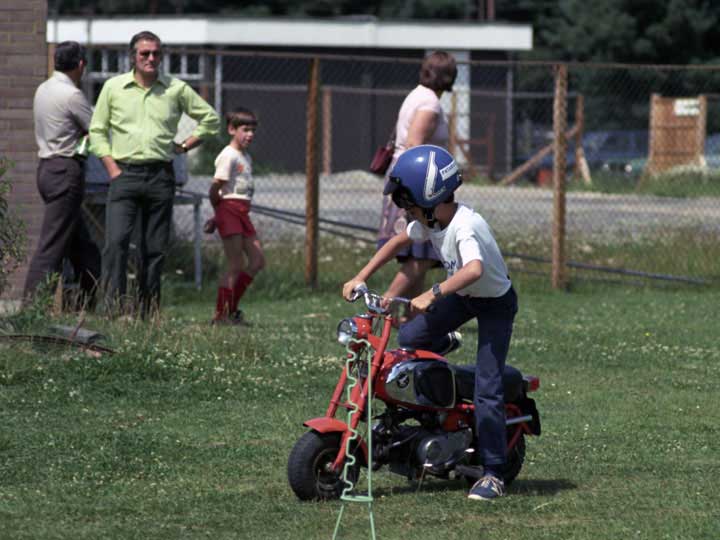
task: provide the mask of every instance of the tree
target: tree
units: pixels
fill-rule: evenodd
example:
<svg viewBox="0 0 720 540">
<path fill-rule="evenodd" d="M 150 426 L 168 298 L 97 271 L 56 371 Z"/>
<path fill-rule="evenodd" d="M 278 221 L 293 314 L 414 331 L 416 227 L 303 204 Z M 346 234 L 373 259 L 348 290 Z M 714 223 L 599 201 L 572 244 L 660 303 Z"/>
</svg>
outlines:
<svg viewBox="0 0 720 540">
<path fill-rule="evenodd" d="M 124 15 L 144 13 L 149 14 L 234 14 L 248 16 L 329 17 L 359 15 L 367 15 L 385 18 L 455 19 L 462 18 L 474 18 L 478 2 L 474 0 L 246 0 L 242 2 L 227 0 L 100 0 L 92 2 L 81 0 L 49 0 L 49 12 L 53 14 L 58 12 L 62 15 Z"/>
<path fill-rule="evenodd" d="M 671 0 L 665 3 L 648 0 L 606 0 L 602 2 L 586 2 L 582 0 L 560 0 L 553 8 L 534 12 L 536 39 L 533 56 L 564 60 L 666 64 L 691 64 L 717 62 L 720 57 L 720 31 L 717 24 L 720 17 L 720 5 L 702 0 Z"/>
</svg>

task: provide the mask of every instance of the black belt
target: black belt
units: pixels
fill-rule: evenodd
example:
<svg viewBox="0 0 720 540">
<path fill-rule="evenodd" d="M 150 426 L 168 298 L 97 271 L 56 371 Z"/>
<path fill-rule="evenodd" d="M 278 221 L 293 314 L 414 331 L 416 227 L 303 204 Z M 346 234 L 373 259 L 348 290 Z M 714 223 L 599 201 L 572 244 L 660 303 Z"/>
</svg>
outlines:
<svg viewBox="0 0 720 540">
<path fill-rule="evenodd" d="M 84 163 L 87 157 L 79 155 L 74 155 L 72 156 L 54 156 L 46 158 L 40 158 L 40 161 L 49 161 L 57 159 L 70 159 L 78 161 L 82 163 Z"/>
<path fill-rule="evenodd" d="M 136 172 L 155 172 L 162 169 L 172 169 L 172 162 L 160 161 L 151 161 L 139 163 L 134 163 L 119 161 L 116 163 L 123 171 Z"/>
</svg>

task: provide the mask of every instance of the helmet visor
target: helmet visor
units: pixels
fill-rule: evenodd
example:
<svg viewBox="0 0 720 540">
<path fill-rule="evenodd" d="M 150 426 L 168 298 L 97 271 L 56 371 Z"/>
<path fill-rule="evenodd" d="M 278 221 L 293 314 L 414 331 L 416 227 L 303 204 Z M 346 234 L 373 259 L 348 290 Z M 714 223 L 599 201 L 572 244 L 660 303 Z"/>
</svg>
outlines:
<svg viewBox="0 0 720 540">
<path fill-rule="evenodd" d="M 407 188 L 401 186 L 392 192 L 392 200 L 395 205 L 399 208 L 404 210 L 408 210 L 413 207 L 417 206 L 410 192 Z"/>
</svg>

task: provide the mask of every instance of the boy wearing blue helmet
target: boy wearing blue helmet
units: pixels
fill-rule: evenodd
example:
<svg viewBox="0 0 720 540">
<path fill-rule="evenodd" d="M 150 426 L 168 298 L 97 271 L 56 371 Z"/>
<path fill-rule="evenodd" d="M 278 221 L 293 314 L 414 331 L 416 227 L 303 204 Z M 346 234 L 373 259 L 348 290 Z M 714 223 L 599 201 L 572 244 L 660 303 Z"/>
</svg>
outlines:
<svg viewBox="0 0 720 540">
<path fill-rule="evenodd" d="M 474 317 L 478 323 L 478 346 L 477 350 L 474 401 L 478 452 L 484 467 L 484 476 L 471 487 L 468 497 L 477 500 L 491 500 L 504 495 L 503 472 L 506 460 L 506 429 L 502 377 L 517 309 L 517 297 L 510 281 L 505 263 L 487 222 L 470 207 L 454 202 L 454 192 L 462 182 L 454 159 L 445 149 L 431 145 L 421 145 L 408 150 L 400 156 L 391 173 L 384 194 L 391 194 L 396 205 L 406 210 L 413 220 L 408 225 L 406 231 L 391 238 L 353 279 L 344 284 L 343 297 L 350 299 L 355 288 L 366 281 L 401 249 L 412 242 L 431 240 L 447 271 L 447 279 L 433 285 L 431 289 L 412 299 L 412 308 L 421 314 L 400 327 L 398 341 L 400 346 L 431 350 L 436 352 L 447 351 L 451 346 L 452 332 Z"/>
</svg>

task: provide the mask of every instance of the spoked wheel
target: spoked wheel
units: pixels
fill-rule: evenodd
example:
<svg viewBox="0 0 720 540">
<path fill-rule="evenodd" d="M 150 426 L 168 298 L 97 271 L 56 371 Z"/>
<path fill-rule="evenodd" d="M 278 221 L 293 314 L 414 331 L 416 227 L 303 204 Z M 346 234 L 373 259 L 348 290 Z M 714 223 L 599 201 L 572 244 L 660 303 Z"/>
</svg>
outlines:
<svg viewBox="0 0 720 540">
<path fill-rule="evenodd" d="M 341 435 L 337 433 L 319 433 L 315 431 L 309 431 L 300 438 L 291 451 L 288 462 L 288 478 L 291 488 L 300 500 L 326 500 L 339 498 L 343 490 L 347 486 L 342 479 L 342 469 L 338 472 L 333 471 L 331 467 L 340 449 Z M 356 463 L 348 472 L 348 479 L 354 484 L 359 477 L 360 461 L 357 457 Z"/>
</svg>

